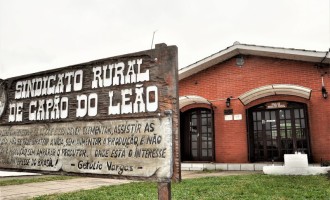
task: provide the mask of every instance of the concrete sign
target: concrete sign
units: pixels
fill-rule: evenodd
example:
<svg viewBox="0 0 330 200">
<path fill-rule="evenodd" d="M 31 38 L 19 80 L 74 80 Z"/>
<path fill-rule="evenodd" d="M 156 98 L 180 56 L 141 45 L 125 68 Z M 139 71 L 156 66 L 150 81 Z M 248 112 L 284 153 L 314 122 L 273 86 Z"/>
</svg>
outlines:
<svg viewBox="0 0 330 200">
<path fill-rule="evenodd" d="M 146 51 L 104 59 L 62 68 L 4 80 L 0 86 L 0 167 L 10 169 L 38 170 L 50 172 L 65 171 L 63 172 L 109 175 L 135 176 L 140 177 L 171 178 L 173 169 L 173 155 L 178 158 L 178 152 L 173 152 L 172 147 L 179 144 L 172 141 L 178 136 L 177 103 L 177 50 L 176 46 L 168 47 L 164 44 L 160 44 L 153 50 Z"/>
<path fill-rule="evenodd" d="M 6 93 L 4 85 L 4 82 L 2 81 L 0 81 L 0 118 L 4 112 L 4 111 L 6 104 L 7 96 L 6 98 Z"/>
<path fill-rule="evenodd" d="M 2 152 L 2 157 L 0 161 L 2 167 L 54 171 L 62 170 L 68 172 L 122 175 L 138 176 L 149 177 L 153 175 L 170 178 L 172 154 L 172 117 L 166 117 L 164 118 L 152 118 L 133 120 L 116 120 L 97 122 L 74 122 L 69 124 L 65 123 L 56 123 L 48 125 L 41 125 L 5 126 L 0 127 L 0 152 Z"/>
</svg>

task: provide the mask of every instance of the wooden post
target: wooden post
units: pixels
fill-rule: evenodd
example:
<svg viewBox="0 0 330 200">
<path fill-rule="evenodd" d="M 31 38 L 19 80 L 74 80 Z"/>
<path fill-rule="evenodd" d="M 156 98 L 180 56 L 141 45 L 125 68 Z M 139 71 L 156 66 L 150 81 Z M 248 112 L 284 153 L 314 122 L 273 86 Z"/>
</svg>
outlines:
<svg viewBox="0 0 330 200">
<path fill-rule="evenodd" d="M 158 200 L 171 200 L 171 182 L 169 181 L 167 182 L 158 182 Z"/>
</svg>

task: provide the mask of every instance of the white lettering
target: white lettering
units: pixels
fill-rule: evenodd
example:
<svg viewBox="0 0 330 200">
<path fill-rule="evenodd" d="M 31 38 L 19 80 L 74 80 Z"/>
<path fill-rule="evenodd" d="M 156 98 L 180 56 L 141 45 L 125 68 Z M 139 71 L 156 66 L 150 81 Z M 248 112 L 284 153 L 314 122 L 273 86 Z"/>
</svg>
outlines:
<svg viewBox="0 0 330 200">
<path fill-rule="evenodd" d="M 104 87 L 108 87 L 112 85 L 112 77 L 113 73 L 112 73 L 114 66 L 114 64 L 110 64 L 112 65 L 103 66 L 103 78 L 104 82 L 103 85 Z M 109 76 L 108 74 L 109 71 Z"/>
<path fill-rule="evenodd" d="M 96 93 L 93 93 L 89 95 L 88 100 L 88 116 L 96 116 L 98 111 L 97 112 L 98 104 L 98 97 Z"/>
<path fill-rule="evenodd" d="M 78 95 L 77 98 L 77 102 L 76 117 L 84 117 L 87 113 L 87 96 L 85 95 Z"/>
<path fill-rule="evenodd" d="M 9 106 L 9 115 L 8 122 L 15 122 L 16 116 L 16 104 L 14 103 L 10 103 Z"/>
<path fill-rule="evenodd" d="M 103 86 L 103 82 L 101 77 L 102 71 L 101 72 L 101 67 L 94 67 L 93 69 L 94 77 L 92 83 L 92 88 L 104 87 Z"/>
<path fill-rule="evenodd" d="M 43 86 L 42 93 L 43 97 L 45 95 L 47 95 L 48 81 L 48 76 L 44 76 L 46 77 L 43 77 Z"/>
<path fill-rule="evenodd" d="M 49 95 L 50 94 L 54 94 L 55 92 L 55 87 L 53 83 L 51 82 L 55 81 L 55 76 L 53 75 L 51 76 L 49 76 L 48 81 L 48 85 L 47 83 L 48 87 L 47 94 Z"/>
<path fill-rule="evenodd" d="M 44 120 L 45 118 L 45 112 L 44 108 L 45 100 L 43 99 L 41 100 L 39 100 L 38 103 L 37 119 L 38 120 Z"/>
<path fill-rule="evenodd" d="M 115 72 L 113 80 L 113 85 L 117 85 L 124 84 L 124 78 L 123 71 L 125 66 L 123 62 L 119 62 L 121 63 L 116 63 L 115 66 Z"/>
<path fill-rule="evenodd" d="M 125 77 L 125 84 L 134 83 L 136 82 L 136 75 L 134 71 L 134 66 L 136 63 L 136 61 L 134 60 L 130 61 L 128 61 L 128 66 L 129 66 L 127 71 L 127 75 Z"/>
<path fill-rule="evenodd" d="M 60 94 L 66 92 L 72 92 L 72 84 L 74 91 L 78 91 L 82 89 L 83 85 L 83 70 L 74 71 L 60 74 L 41 77 L 16 82 L 15 99 L 20 99 L 25 98 L 36 97 L 54 94 Z M 64 80 L 67 79 L 67 81 Z M 72 83 L 73 79 L 73 85 Z"/>
<path fill-rule="evenodd" d="M 147 70 L 143 73 L 141 73 L 141 69 L 142 59 L 138 59 L 137 62 L 138 67 L 137 78 L 137 82 L 149 81 L 149 70 Z"/>
<path fill-rule="evenodd" d="M 150 86 L 146 87 L 146 95 L 144 95 L 144 89 L 141 84 L 140 85 L 136 85 L 136 89 L 122 89 L 119 95 L 117 91 L 117 94 L 122 98 L 118 101 L 118 99 L 113 97 L 115 96 L 114 91 L 110 91 L 109 94 L 109 101 L 108 114 L 111 115 L 122 114 L 135 113 L 139 113 L 146 112 L 146 110 L 149 112 L 153 112 L 157 111 L 158 107 L 158 88 L 155 86 Z M 114 103 L 114 99 L 115 99 L 119 103 Z M 133 93 L 135 93 L 135 100 L 134 98 Z"/>
<path fill-rule="evenodd" d="M 19 99 L 23 97 L 21 95 L 22 91 L 22 82 L 20 81 L 19 80 L 16 84 L 15 99 Z"/>
<path fill-rule="evenodd" d="M 66 91 L 67 92 L 71 92 L 72 84 L 71 85 L 72 79 L 73 77 L 74 79 L 74 72 L 68 72 L 66 73 L 65 74 L 65 78 L 67 78 Z"/>
<path fill-rule="evenodd" d="M 82 89 L 83 83 L 83 70 L 77 70 L 74 75 L 74 91 L 80 91 Z"/>
<path fill-rule="evenodd" d="M 124 114 L 132 113 L 132 102 L 129 102 L 127 105 L 126 102 L 130 101 L 130 97 L 126 97 L 126 95 L 132 95 L 132 89 L 124 89 L 122 90 L 121 91 L 122 100 L 121 109 L 121 113 Z"/>
<path fill-rule="evenodd" d="M 50 115 L 50 110 L 54 105 L 54 100 L 53 99 L 50 99 L 46 100 L 46 108 L 45 119 L 48 120 Z"/>
<path fill-rule="evenodd" d="M 43 80 L 42 78 L 36 78 L 35 81 L 35 89 L 36 87 L 34 94 L 31 93 L 31 97 L 36 96 L 41 96 L 42 92 L 42 88 Z"/>
<path fill-rule="evenodd" d="M 55 89 L 55 93 L 57 94 L 59 93 L 63 93 L 64 91 L 64 81 L 63 83 L 64 74 L 58 74 L 58 79 L 57 84 Z"/>
<path fill-rule="evenodd" d="M 16 120 L 17 122 L 21 122 L 23 117 L 23 110 L 22 112 L 23 106 L 23 102 L 18 102 L 16 105 Z"/>
<path fill-rule="evenodd" d="M 31 121 L 35 121 L 36 119 L 37 112 L 36 111 L 37 105 L 37 101 L 31 101 L 29 107 L 29 120 Z"/>
<path fill-rule="evenodd" d="M 60 118 L 63 119 L 67 118 L 68 116 L 68 108 L 69 102 L 68 97 L 62 97 L 61 100 L 60 108 L 61 112 Z"/>
<path fill-rule="evenodd" d="M 136 113 L 141 112 L 145 112 L 145 104 L 143 98 L 143 88 L 136 88 L 135 91 L 136 96 L 135 98 L 134 107 L 134 111 L 132 112 Z"/>
<path fill-rule="evenodd" d="M 110 104 L 108 108 L 108 114 L 111 115 L 120 114 L 120 103 L 117 103 L 117 105 L 113 106 L 113 91 L 110 91 L 109 94 L 110 103 L 108 104 Z"/>
</svg>

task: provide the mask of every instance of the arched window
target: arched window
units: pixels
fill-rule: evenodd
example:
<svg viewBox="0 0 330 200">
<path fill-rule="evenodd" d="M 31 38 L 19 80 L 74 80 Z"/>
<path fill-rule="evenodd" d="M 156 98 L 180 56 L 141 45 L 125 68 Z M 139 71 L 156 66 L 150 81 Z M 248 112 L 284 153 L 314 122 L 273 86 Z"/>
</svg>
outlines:
<svg viewBox="0 0 330 200">
<path fill-rule="evenodd" d="M 291 102 L 269 102 L 253 107 L 248 110 L 249 124 L 249 153 L 250 161 L 283 161 L 284 157 L 284 154 L 292 154 L 296 152 L 307 153 L 305 154 L 311 155 L 310 148 L 308 122 L 306 105 L 301 103 Z"/>
<path fill-rule="evenodd" d="M 181 148 L 182 156 L 181 154 L 182 161 L 214 161 L 214 145 L 213 122 L 213 118 L 211 110 L 203 108 L 204 109 L 195 109 L 189 110 L 181 114 Z"/>
</svg>

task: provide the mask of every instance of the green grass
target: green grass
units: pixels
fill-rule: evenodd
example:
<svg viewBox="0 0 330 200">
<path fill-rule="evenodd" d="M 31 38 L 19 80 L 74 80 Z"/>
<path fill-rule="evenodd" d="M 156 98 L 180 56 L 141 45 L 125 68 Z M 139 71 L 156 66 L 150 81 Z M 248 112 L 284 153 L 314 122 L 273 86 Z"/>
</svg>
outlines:
<svg viewBox="0 0 330 200">
<path fill-rule="evenodd" d="M 324 176 L 273 176 L 258 174 L 252 175 L 229 176 L 221 177 L 213 177 L 183 180 L 181 183 L 172 184 L 172 199 L 188 200 L 225 199 L 276 199 L 280 200 L 289 199 L 330 199 L 330 181 Z M 157 184 L 149 182 L 138 182 L 128 184 L 113 186 L 108 186 L 86 191 L 81 191 L 63 194 L 45 196 L 34 198 L 36 200 L 64 200 L 68 199 L 72 200 L 91 200 L 114 199 L 118 200 L 123 199 L 157 199 Z"/>
<path fill-rule="evenodd" d="M 52 176 L 48 175 L 50 176 L 43 176 L 25 177 L 15 177 L 1 178 L 0 181 L 0 186 L 16 185 L 30 183 L 42 182 L 60 180 L 65 180 L 75 178 L 77 177 L 67 176 Z"/>
</svg>

